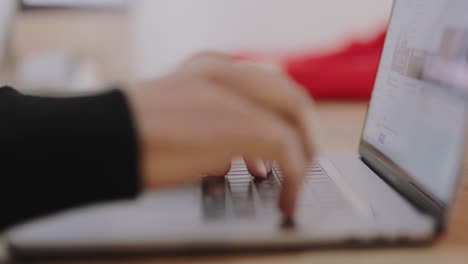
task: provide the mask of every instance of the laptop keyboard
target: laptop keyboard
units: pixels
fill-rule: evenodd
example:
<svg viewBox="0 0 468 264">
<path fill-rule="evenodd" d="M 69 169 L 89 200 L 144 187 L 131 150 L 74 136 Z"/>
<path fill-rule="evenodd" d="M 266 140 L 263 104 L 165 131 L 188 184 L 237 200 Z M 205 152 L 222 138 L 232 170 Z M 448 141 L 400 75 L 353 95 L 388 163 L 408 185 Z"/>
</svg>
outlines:
<svg viewBox="0 0 468 264">
<path fill-rule="evenodd" d="M 238 216 L 250 216 L 255 214 L 255 205 L 254 200 L 253 187 L 252 183 L 254 179 L 248 171 L 244 161 L 232 161 L 231 169 L 225 177 L 227 181 L 229 188 L 234 211 L 234 214 Z"/>
<path fill-rule="evenodd" d="M 229 187 L 229 191 L 236 216 L 250 215 L 255 212 L 254 199 L 254 189 L 255 189 L 263 206 L 267 208 L 276 208 L 281 190 L 283 179 L 283 173 L 280 167 L 276 163 L 273 167 L 273 172 L 265 179 L 255 178 L 251 176 L 245 164 L 242 160 L 237 160 L 232 162 L 231 169 L 225 178 Z M 305 177 L 303 189 L 298 203 L 306 204 L 314 203 L 319 205 L 322 209 L 339 209 L 349 207 L 349 204 L 338 187 L 317 162 L 313 162 L 309 166 Z"/>
</svg>

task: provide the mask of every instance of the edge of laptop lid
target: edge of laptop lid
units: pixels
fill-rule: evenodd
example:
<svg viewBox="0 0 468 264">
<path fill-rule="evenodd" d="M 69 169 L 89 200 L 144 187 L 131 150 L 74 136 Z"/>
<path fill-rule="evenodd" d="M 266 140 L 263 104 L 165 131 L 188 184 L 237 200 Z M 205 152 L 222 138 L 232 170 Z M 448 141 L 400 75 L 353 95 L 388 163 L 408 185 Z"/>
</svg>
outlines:
<svg viewBox="0 0 468 264">
<path fill-rule="evenodd" d="M 439 232 L 445 227 L 450 207 L 454 202 L 455 196 L 449 201 L 444 201 L 440 199 L 433 193 L 419 183 L 408 173 L 390 158 L 365 139 L 364 131 L 369 122 L 370 104 L 369 104 L 359 146 L 359 154 L 364 163 L 371 169 L 375 171 L 377 175 L 387 182 L 417 208 L 422 211 L 434 217 L 437 221 Z M 462 173 L 468 166 L 466 159 L 463 159 L 468 152 L 468 133 L 465 129 L 465 135 L 463 141 L 463 149 L 461 165 L 458 171 L 456 179 L 453 184 L 452 192 L 456 193 L 456 187 L 460 181 Z M 388 38 L 386 38 L 379 64 L 377 74 L 382 70 L 382 60 L 385 50 L 389 48 Z M 451 90 L 447 90 L 447 92 L 463 98 L 468 102 L 468 95 L 459 91 Z M 389 25 L 395 17 L 395 7 L 398 1 L 403 0 L 395 0 L 393 4 Z M 375 88 L 377 84 L 377 80 L 375 80 L 372 98 L 374 97 Z M 468 127 L 465 121 L 465 128 Z"/>
</svg>

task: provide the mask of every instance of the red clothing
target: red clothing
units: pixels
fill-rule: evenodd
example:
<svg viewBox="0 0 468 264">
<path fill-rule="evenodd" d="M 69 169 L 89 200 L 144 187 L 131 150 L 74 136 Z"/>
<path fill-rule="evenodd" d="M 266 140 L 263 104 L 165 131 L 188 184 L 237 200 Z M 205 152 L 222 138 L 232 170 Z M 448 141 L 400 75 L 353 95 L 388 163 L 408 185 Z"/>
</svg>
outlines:
<svg viewBox="0 0 468 264">
<path fill-rule="evenodd" d="M 333 53 L 321 55 L 306 55 L 299 58 L 286 59 L 283 63 L 284 68 L 291 78 L 301 85 L 316 99 L 369 99 L 371 94 L 380 57 L 385 38 L 385 32 L 381 32 L 375 39 L 365 43 L 359 42 L 354 42 L 342 50 Z"/>
<path fill-rule="evenodd" d="M 345 100 L 368 100 L 371 94 L 379 61 L 385 38 L 385 31 L 382 31 L 372 40 L 365 42 L 354 41 L 349 45 L 342 49 L 327 54 L 312 52 L 292 57 L 276 60 L 274 56 L 257 53 L 252 53 L 246 52 L 233 56 L 239 59 L 250 60 L 265 62 L 273 61 L 279 64 L 289 76 L 308 91 L 311 96 L 318 100 L 334 99 Z"/>
</svg>

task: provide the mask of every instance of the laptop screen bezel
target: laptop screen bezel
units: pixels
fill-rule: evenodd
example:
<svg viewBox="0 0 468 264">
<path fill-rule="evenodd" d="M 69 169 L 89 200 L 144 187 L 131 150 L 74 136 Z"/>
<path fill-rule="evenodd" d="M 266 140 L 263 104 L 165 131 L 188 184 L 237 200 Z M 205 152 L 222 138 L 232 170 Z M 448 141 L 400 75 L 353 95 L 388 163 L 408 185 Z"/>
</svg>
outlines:
<svg viewBox="0 0 468 264">
<path fill-rule="evenodd" d="M 369 112 L 372 111 L 370 103 L 369 103 L 359 145 L 359 153 L 363 161 L 380 177 L 388 183 L 418 208 L 439 219 L 442 224 L 445 222 L 448 210 L 453 203 L 453 200 L 446 202 L 440 199 L 406 172 L 386 155 L 379 150 L 371 143 L 367 141 L 364 136 L 364 132 L 369 120 Z M 389 27 L 394 16 L 396 2 L 402 0 L 394 0 L 389 22 Z M 390 48 L 386 38 L 382 51 L 381 58 L 386 49 Z M 381 69 L 382 60 L 380 58 L 378 67 L 376 73 L 376 77 Z M 460 170 L 454 183 L 454 193 L 456 184 L 460 179 Z M 372 97 L 375 89 L 376 82 L 375 80 Z M 465 143 L 467 141 L 465 135 Z"/>
</svg>

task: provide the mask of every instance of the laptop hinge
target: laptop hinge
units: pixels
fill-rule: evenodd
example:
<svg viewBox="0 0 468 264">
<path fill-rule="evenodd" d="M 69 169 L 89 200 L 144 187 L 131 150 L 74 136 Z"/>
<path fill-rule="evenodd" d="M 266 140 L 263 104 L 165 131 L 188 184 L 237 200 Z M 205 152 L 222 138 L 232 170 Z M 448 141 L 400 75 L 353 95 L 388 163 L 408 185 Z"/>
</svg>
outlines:
<svg viewBox="0 0 468 264">
<path fill-rule="evenodd" d="M 378 156 L 366 149 L 365 150 L 362 145 L 360 151 L 362 161 L 382 179 L 408 201 L 412 205 L 418 210 L 435 218 L 437 222 L 438 229 L 442 229 L 445 224 L 445 207 L 434 201 L 413 183 L 386 164 L 386 163 L 378 158 Z"/>
</svg>

